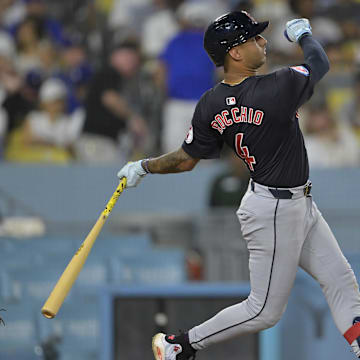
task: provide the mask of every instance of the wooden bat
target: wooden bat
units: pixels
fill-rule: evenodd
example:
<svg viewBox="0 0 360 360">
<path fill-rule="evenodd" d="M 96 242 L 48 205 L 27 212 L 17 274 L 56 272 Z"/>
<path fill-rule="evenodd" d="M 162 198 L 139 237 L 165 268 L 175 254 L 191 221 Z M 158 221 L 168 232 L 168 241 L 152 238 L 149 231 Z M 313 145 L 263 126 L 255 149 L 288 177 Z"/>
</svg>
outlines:
<svg viewBox="0 0 360 360">
<path fill-rule="evenodd" d="M 58 311 L 73 285 L 79 274 L 90 252 L 93 245 L 99 234 L 109 215 L 126 185 L 126 178 L 122 178 L 119 184 L 108 203 L 84 241 L 79 248 L 65 269 L 42 308 L 41 312 L 45 317 L 50 319 L 55 317 Z"/>
</svg>

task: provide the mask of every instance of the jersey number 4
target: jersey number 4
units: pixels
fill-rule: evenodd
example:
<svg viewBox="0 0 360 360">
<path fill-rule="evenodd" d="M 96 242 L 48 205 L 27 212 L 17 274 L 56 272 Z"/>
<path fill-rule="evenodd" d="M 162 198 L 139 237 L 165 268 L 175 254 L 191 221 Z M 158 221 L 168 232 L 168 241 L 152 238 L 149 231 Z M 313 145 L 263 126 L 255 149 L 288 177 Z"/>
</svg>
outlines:
<svg viewBox="0 0 360 360">
<path fill-rule="evenodd" d="M 242 133 L 238 133 L 235 137 L 235 149 L 238 156 L 245 161 L 248 167 L 251 171 L 254 171 L 254 166 L 256 163 L 255 157 L 254 156 L 250 156 L 248 147 L 242 145 L 244 134 Z"/>
</svg>

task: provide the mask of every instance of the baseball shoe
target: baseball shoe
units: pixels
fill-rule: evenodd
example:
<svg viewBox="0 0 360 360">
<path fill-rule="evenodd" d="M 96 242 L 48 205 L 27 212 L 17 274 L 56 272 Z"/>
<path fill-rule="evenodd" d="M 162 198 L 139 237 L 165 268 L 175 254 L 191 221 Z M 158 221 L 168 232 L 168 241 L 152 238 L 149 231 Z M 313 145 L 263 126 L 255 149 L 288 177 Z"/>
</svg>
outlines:
<svg viewBox="0 0 360 360">
<path fill-rule="evenodd" d="M 153 337 L 152 342 L 152 348 L 154 355 L 155 360 L 194 360 L 195 356 L 196 350 L 193 349 L 189 343 L 187 334 L 182 334 L 178 336 L 172 335 L 166 335 L 162 333 L 158 333 Z"/>
</svg>

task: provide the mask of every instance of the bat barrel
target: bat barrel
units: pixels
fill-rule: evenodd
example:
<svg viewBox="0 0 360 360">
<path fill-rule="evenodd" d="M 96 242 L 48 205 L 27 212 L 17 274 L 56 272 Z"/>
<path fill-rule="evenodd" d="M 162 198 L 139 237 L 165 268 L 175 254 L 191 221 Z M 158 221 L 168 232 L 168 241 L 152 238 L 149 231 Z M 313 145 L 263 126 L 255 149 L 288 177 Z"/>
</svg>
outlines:
<svg viewBox="0 0 360 360">
<path fill-rule="evenodd" d="M 41 310 L 41 312 L 46 318 L 51 319 L 55 317 L 57 313 L 79 274 L 90 252 L 93 245 L 105 222 L 116 203 L 119 197 L 126 185 L 126 178 L 123 178 L 116 189 L 108 203 L 105 209 L 100 216 L 88 235 L 67 266 L 55 286 Z"/>
<path fill-rule="evenodd" d="M 49 319 L 54 318 L 73 285 L 80 272 L 103 225 L 105 222 L 105 218 L 101 215 L 87 237 L 73 257 L 65 269 L 44 305 L 41 311 L 44 316 Z"/>
</svg>

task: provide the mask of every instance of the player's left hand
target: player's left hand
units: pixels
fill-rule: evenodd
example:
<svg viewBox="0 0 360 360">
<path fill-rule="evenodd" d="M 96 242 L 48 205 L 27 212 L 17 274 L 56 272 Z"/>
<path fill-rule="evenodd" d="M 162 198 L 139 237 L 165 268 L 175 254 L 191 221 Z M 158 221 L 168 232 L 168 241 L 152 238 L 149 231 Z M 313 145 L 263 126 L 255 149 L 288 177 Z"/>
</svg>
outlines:
<svg viewBox="0 0 360 360">
<path fill-rule="evenodd" d="M 128 162 L 117 174 L 120 180 L 124 177 L 128 178 L 127 179 L 126 183 L 126 187 L 135 187 L 139 184 L 142 179 L 146 174 L 146 172 L 143 168 L 141 164 L 143 160 L 138 160 L 140 161 L 132 162 Z"/>
<path fill-rule="evenodd" d="M 308 34 L 312 35 L 312 29 L 308 19 L 304 18 L 300 18 L 302 19 L 295 19 L 287 22 L 286 25 L 286 29 L 284 33 L 285 37 L 291 42 L 298 42 L 303 35 Z"/>
</svg>

